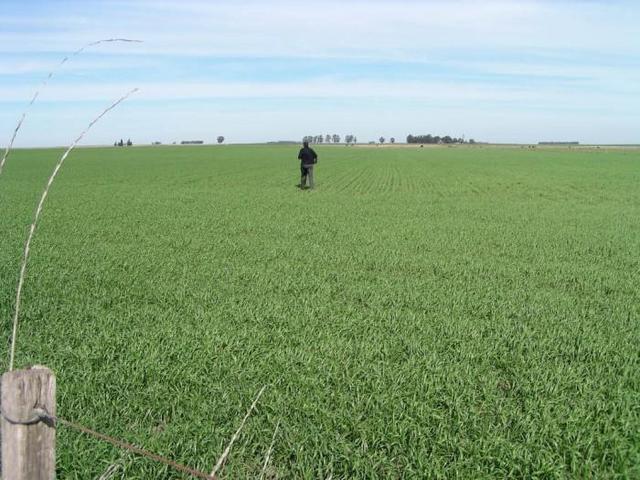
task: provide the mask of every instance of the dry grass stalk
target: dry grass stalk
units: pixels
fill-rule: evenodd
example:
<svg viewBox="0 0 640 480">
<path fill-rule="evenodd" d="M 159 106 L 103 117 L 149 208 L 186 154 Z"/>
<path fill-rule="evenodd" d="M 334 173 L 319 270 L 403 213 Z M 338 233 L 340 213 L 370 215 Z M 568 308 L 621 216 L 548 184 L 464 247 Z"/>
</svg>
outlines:
<svg viewBox="0 0 640 480">
<path fill-rule="evenodd" d="M 97 480 L 111 480 L 115 475 L 117 471 L 121 468 L 121 464 L 117 463 L 113 464 L 111 464 L 105 471 Z"/>
<path fill-rule="evenodd" d="M 17 332 L 22 290 L 24 282 L 25 275 L 32 239 L 46 198 L 50 188 L 57 174 L 68 155 L 91 128 L 97 122 L 107 113 L 139 89 L 135 88 L 113 103 L 95 118 L 67 149 L 62 156 L 56 165 L 48 181 L 38 204 L 25 245 L 23 257 L 16 295 L 15 308 L 13 322 L 13 328 L 11 342 L 9 366 L 9 371 L 13 370 Z"/>
<path fill-rule="evenodd" d="M 272 441 L 266 455 L 265 460 L 261 474 L 259 478 L 262 480 L 264 478 L 273 449 L 275 443 L 275 439 L 279 428 L 280 421 L 277 422 L 272 438 Z"/>
<path fill-rule="evenodd" d="M 250 415 L 255 408 L 259 399 L 266 388 L 266 384 L 259 392 L 256 397 L 243 419 L 239 427 L 232 437 L 229 443 L 223 453 L 218 460 L 211 473 L 211 477 L 214 477 L 224 464 L 230 452 L 232 446 L 236 440 Z"/>
</svg>

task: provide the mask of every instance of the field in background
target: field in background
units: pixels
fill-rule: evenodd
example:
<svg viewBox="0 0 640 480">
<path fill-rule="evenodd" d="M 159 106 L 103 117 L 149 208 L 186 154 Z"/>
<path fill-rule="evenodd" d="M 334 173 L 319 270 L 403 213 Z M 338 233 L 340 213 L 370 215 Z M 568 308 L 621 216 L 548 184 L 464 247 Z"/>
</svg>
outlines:
<svg viewBox="0 0 640 480">
<path fill-rule="evenodd" d="M 259 474 L 277 421 L 281 420 L 269 475 L 288 478 L 455 477 L 640 477 L 640 151 L 494 148 L 318 148 L 317 191 L 304 193 L 295 188 L 299 174 L 295 145 L 79 149 L 71 154 L 52 190 L 33 244 L 17 346 L 16 365 L 45 364 L 58 374 L 58 414 L 209 472 L 261 386 L 269 385 L 233 450 L 222 475 L 236 479 Z M 40 193 L 61 150 L 21 150 L 13 154 L 0 181 L 0 310 L 3 338 L 9 338 L 13 300 L 24 240 Z M 172 471 L 62 428 L 58 435 L 59 478 L 96 478 L 113 462 L 125 464 L 125 478 L 185 478 Z"/>
</svg>

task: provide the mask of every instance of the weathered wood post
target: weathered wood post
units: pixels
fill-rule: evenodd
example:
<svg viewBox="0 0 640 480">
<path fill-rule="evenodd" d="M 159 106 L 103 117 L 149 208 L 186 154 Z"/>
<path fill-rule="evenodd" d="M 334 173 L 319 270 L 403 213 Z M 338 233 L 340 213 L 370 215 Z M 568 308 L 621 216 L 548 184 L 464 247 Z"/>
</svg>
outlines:
<svg viewBox="0 0 640 480">
<path fill-rule="evenodd" d="M 55 401 L 56 381 L 52 371 L 42 366 L 35 366 L 28 369 L 7 372 L 2 375 L 1 403 L 2 411 L 1 419 L 2 435 L 2 479 L 7 480 L 51 480 L 55 478 L 55 423 L 43 413 L 55 417 Z"/>
</svg>

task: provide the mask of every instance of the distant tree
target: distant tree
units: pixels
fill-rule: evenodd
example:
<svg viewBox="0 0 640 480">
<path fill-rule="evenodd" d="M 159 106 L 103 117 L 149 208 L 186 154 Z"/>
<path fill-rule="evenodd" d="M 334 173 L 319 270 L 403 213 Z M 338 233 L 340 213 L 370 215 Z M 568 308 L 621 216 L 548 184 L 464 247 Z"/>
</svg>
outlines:
<svg viewBox="0 0 640 480">
<path fill-rule="evenodd" d="M 424 135 L 411 135 L 411 134 L 407 136 L 407 143 L 432 144 L 442 143 L 449 144 L 457 144 L 472 143 L 469 141 L 467 143 L 464 137 L 465 136 L 458 138 L 447 135 L 442 137 L 438 136 L 434 136 L 430 134 Z"/>
<path fill-rule="evenodd" d="M 384 144 L 385 140 L 385 138 L 381 136 L 379 139 L 380 144 Z"/>
<path fill-rule="evenodd" d="M 394 144 L 395 142 L 395 138 L 393 137 L 390 138 L 390 143 Z"/>
<path fill-rule="evenodd" d="M 470 139 L 469 139 L 468 143 L 470 144 L 474 144 L 477 142 L 472 138 Z"/>
<path fill-rule="evenodd" d="M 124 147 L 124 143 L 123 139 L 120 139 L 119 143 L 118 141 L 118 146 L 122 147 L 123 145 Z"/>
<path fill-rule="evenodd" d="M 341 138 L 340 135 L 336 134 L 335 133 L 332 137 L 333 144 L 334 143 L 340 143 Z"/>
<path fill-rule="evenodd" d="M 351 144 L 353 141 L 354 136 L 350 134 L 349 134 L 345 136 L 345 141 L 347 144 Z"/>
<path fill-rule="evenodd" d="M 326 134 L 325 141 L 326 143 L 330 143 L 332 140 L 332 138 L 330 134 Z"/>
<path fill-rule="evenodd" d="M 217 142 L 218 144 L 222 144 L 223 143 L 225 139 L 224 136 L 218 136 L 217 138 Z"/>
<path fill-rule="evenodd" d="M 132 146 L 133 144 L 131 140 L 132 139 L 128 139 L 126 143 L 127 146 Z"/>
<path fill-rule="evenodd" d="M 323 135 L 321 134 L 317 136 L 317 143 L 323 143 L 324 139 Z"/>
<path fill-rule="evenodd" d="M 354 136 L 353 141 L 352 139 L 353 144 L 357 144 L 357 137 Z"/>
</svg>

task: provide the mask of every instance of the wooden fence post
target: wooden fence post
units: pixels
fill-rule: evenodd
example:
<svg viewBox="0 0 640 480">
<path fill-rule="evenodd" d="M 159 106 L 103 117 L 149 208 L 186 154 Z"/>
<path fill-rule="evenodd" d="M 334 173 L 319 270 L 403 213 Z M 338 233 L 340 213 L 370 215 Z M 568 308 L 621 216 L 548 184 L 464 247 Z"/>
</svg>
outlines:
<svg viewBox="0 0 640 480">
<path fill-rule="evenodd" d="M 2 434 L 2 479 L 7 480 L 51 480 L 55 478 L 55 424 L 51 418 L 41 417 L 40 413 L 44 412 L 53 417 L 55 416 L 55 401 L 56 381 L 53 372 L 46 367 L 36 366 L 27 369 L 7 372 L 2 375 L 1 404 L 2 410 L 1 420 Z"/>
</svg>

